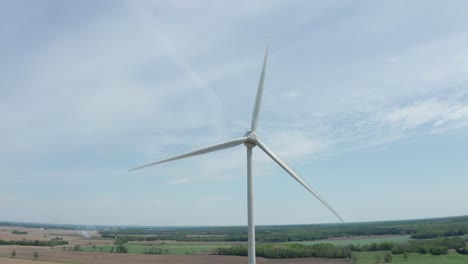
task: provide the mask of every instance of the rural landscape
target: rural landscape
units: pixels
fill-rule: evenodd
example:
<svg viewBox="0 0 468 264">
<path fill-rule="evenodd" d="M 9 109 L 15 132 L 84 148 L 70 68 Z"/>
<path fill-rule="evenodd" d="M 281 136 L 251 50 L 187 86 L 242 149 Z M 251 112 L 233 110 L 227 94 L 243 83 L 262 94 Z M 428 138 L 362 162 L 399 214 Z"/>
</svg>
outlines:
<svg viewBox="0 0 468 264">
<path fill-rule="evenodd" d="M 2 0 L 0 10 L 0 264 L 352 264 L 468 264 L 468 1 L 282 0 L 195 0 L 79 0 Z"/>
<path fill-rule="evenodd" d="M 247 254 L 246 240 L 247 240 L 246 226 L 204 227 L 96 226 L 50 225 L 0 222 L 0 263 L 69 263 L 96 264 L 119 263 L 224 263 L 232 264 L 245 263 Z M 368 264 L 372 263 L 443 264 L 457 264 L 468 263 L 468 216 L 399 221 L 335 224 L 274 226 L 257 226 L 257 263 L 285 263 L 308 264 L 321 263 L 328 264 L 341 263 Z"/>
</svg>

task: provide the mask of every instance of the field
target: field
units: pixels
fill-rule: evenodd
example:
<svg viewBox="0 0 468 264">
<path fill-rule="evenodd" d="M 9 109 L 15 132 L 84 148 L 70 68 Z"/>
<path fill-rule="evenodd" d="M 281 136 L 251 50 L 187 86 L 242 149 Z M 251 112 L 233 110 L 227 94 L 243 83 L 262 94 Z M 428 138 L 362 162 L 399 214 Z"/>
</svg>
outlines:
<svg viewBox="0 0 468 264">
<path fill-rule="evenodd" d="M 398 255 L 393 255 L 392 262 L 390 263 L 399 264 L 397 263 L 406 264 L 468 264 L 468 256 L 461 255 L 455 252 L 451 252 L 450 254 L 446 255 L 435 256 L 430 254 L 417 254 L 413 253 L 408 255 L 408 259 L 409 260 L 405 261 L 402 254 Z M 383 257 L 384 252 L 357 252 L 358 259 L 357 264 L 372 264 L 376 263 L 375 255 L 379 254 Z"/>
<path fill-rule="evenodd" d="M 128 263 L 144 264 L 149 263 L 179 263 L 183 264 L 214 263 L 236 264 L 247 263 L 245 241 L 246 227 L 94 227 L 82 232 L 82 226 L 50 226 L 44 227 L 38 224 L 32 224 L 16 226 L 12 223 L 4 223 L 0 228 L 0 264 L 8 263 L 17 264 L 40 264 L 63 263 L 91 264 Z M 456 217 L 452 218 L 367 223 L 357 223 L 334 225 L 262 226 L 258 228 L 259 239 L 257 249 L 257 254 L 270 259 L 257 257 L 258 264 L 320 264 L 352 263 L 349 259 L 345 259 L 351 251 L 356 255 L 358 264 L 376 263 L 375 255 L 380 253 L 383 264 L 383 254 L 389 251 L 377 251 L 394 249 L 392 245 L 400 247 L 413 244 L 458 241 L 456 246 L 448 247 L 449 254 L 435 256 L 429 253 L 434 244 L 425 244 L 428 254 L 409 253 L 407 262 L 403 258 L 403 254 L 394 254 L 392 263 L 421 264 L 441 263 L 446 264 L 468 264 L 468 255 L 460 255 L 453 249 L 460 249 L 467 241 L 468 217 Z M 439 236 L 439 238 L 411 239 L 414 234 L 421 236 Z M 46 246 L 38 245 L 56 241 L 69 244 Z M 20 247 L 22 241 L 34 242 Z M 331 258 L 306 258 L 309 256 L 319 256 Z M 119 249 L 125 249 L 127 253 L 117 253 Z M 34 252 L 38 252 L 38 259 L 34 260 Z M 391 246 L 390 248 L 376 247 L 380 245 Z M 295 245 L 286 243 L 298 243 L 303 245 Z M 17 253 L 12 259 L 12 252 Z M 215 252 L 214 249 L 225 248 Z M 313 247 L 316 253 L 311 254 Z M 300 255 L 305 252 L 310 252 L 305 255 Z M 211 255 L 217 253 L 224 255 Z"/>
<path fill-rule="evenodd" d="M 1 258 L 0 259 L 0 264 L 54 264 L 57 262 L 48 262 L 28 260 L 15 259 Z"/>
<path fill-rule="evenodd" d="M 169 264 L 173 263 L 188 264 L 215 263 L 238 264 L 247 262 L 247 258 L 243 257 L 229 256 L 197 255 L 155 255 L 98 253 L 54 250 L 15 246 L 18 255 L 15 260 L 8 256 L 13 247 L 7 249 L 3 245 L 0 249 L 0 264 L 8 263 L 17 264 L 34 264 L 68 263 L 91 264 L 130 263 L 142 264 L 147 263 L 165 263 Z M 468 256 L 463 256 L 456 253 L 450 253 L 449 255 L 435 256 L 428 254 L 409 254 L 408 261 L 405 262 L 402 255 L 393 255 L 393 259 L 392 263 L 419 264 L 464 264 L 468 263 Z M 310 258 L 298 259 L 269 259 L 257 258 L 257 263 L 268 264 L 277 264 L 281 263 L 288 264 L 316 264 L 320 263 L 327 264 L 351 263 L 345 260 L 323 259 Z M 385 252 L 358 252 L 358 264 L 368 264 L 375 263 L 375 254 L 382 254 Z M 34 261 L 32 255 L 36 249 L 39 253 L 39 261 Z M 20 258 L 25 260 L 19 260 Z"/>
<path fill-rule="evenodd" d="M 0 264 L 41 264 L 64 263 L 89 264 L 133 263 L 138 264 L 145 264 L 149 263 L 158 264 L 200 264 L 204 263 L 209 264 L 221 263 L 230 264 L 243 264 L 247 263 L 247 258 L 240 256 L 229 256 L 207 255 L 204 253 L 220 246 L 227 246 L 238 243 L 180 242 L 128 243 L 125 245 L 129 250 L 128 254 L 106 253 L 113 245 L 113 240 L 109 239 L 102 239 L 97 232 L 93 231 L 84 232 L 75 230 L 70 230 L 54 229 L 42 230 L 39 228 L 32 228 L 5 226 L 0 226 L 0 240 L 46 240 L 55 237 L 61 237 L 65 240 L 69 241 L 69 245 L 57 246 L 52 248 L 46 247 L 24 246 L 0 246 Z M 338 264 L 349 263 L 349 261 L 337 259 L 306 258 L 300 259 L 271 259 L 257 258 L 257 262 L 263 264 L 277 264 L 281 263 L 288 264 Z M 164 253 L 163 255 L 146 254 L 131 254 L 134 253 L 143 253 L 146 247 L 152 247 L 162 249 Z M 24 235 L 14 235 L 10 233 L 14 230 L 28 233 Z M 70 251 L 69 249 L 79 245 L 81 249 L 87 251 Z M 16 253 L 15 259 L 11 258 L 11 253 L 14 249 Z M 38 260 L 34 260 L 33 253 L 38 252 Z M 103 247 L 103 252 L 99 252 L 101 247 Z M 92 245 L 96 245 L 94 249 Z M 64 246 L 66 250 L 62 250 Z"/>
<path fill-rule="evenodd" d="M 15 247 L 18 253 L 15 260 L 7 256 L 11 249 L 6 250 L 3 245 L 0 249 L 0 264 L 6 263 L 21 264 L 38 264 L 65 263 L 88 264 L 113 264 L 126 263 L 145 264 L 149 263 L 156 264 L 200 264 L 204 263 L 209 264 L 216 264 L 220 263 L 227 264 L 243 264 L 247 263 L 247 257 L 231 256 L 201 255 L 157 255 L 135 254 L 120 254 L 68 251 L 42 249 L 22 248 Z M 282 263 L 287 264 L 340 264 L 349 263 L 349 261 L 334 259 L 304 258 L 305 259 L 269 259 L 257 258 L 257 263 L 262 264 L 278 264 Z M 37 249 L 39 253 L 39 261 L 32 261 L 32 254 Z M 17 260 L 20 258 L 24 259 L 29 261 Z"/>
<path fill-rule="evenodd" d="M 97 231 L 80 231 L 74 230 L 54 229 L 50 229 L 42 230 L 38 228 L 16 227 L 8 226 L 0 226 L 0 240 L 36 240 L 45 241 L 57 237 L 63 238 L 63 240 L 69 241 L 70 245 L 85 244 L 96 242 L 100 237 Z M 15 230 L 22 232 L 28 232 L 24 235 L 11 234 Z M 112 243 L 112 240 L 107 242 Z"/>
</svg>

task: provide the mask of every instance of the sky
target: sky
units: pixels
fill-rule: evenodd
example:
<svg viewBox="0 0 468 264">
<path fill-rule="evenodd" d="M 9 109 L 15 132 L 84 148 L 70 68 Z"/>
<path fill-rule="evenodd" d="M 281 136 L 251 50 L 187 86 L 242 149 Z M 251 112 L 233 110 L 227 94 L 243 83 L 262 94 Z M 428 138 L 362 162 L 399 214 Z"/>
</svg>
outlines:
<svg viewBox="0 0 468 264">
<path fill-rule="evenodd" d="M 467 215 L 468 169 L 468 22 L 466 1 L 184 1 L 50 1 L 5 1 L 0 1 L 0 220 L 10 221 L 95 225 L 205 226 L 214 225 L 247 225 L 246 154 L 243 146 L 132 172 L 128 169 L 173 155 L 240 137 L 248 131 L 265 49 L 270 48 L 258 132 L 259 138 L 293 167 L 347 222 L 392 220 Z M 261 225 L 336 223 L 338 219 L 258 148 L 254 148 L 255 222 Z"/>
</svg>

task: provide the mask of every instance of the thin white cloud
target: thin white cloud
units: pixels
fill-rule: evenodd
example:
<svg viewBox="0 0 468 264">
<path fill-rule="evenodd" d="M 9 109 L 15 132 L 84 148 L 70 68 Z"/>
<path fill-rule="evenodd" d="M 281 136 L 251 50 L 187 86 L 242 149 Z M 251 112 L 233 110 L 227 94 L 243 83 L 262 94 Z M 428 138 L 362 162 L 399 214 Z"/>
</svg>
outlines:
<svg viewBox="0 0 468 264">
<path fill-rule="evenodd" d="M 265 140 L 267 144 L 271 146 L 271 148 L 281 156 L 286 158 L 295 160 L 300 159 L 306 157 L 310 158 L 320 153 L 325 151 L 329 146 L 327 141 L 328 139 L 324 137 L 320 138 L 313 138 L 308 135 L 305 131 L 287 129 L 283 131 L 265 132 Z"/>
<path fill-rule="evenodd" d="M 439 99 L 431 99 L 433 100 L 419 101 L 414 103 L 408 106 L 403 107 L 392 110 L 385 114 L 381 119 L 381 121 L 390 126 L 397 126 L 401 129 L 405 130 L 409 129 L 413 129 L 426 124 L 431 124 L 442 118 L 447 115 L 454 110 L 454 106 L 450 104 L 450 102 L 438 100 Z"/>
<path fill-rule="evenodd" d="M 427 130 L 430 131 L 436 129 L 440 131 L 443 129 L 456 128 L 466 125 L 468 118 L 468 103 L 461 98 L 450 98 L 448 99 L 434 98 L 422 101 L 418 101 L 406 106 L 395 107 L 393 109 L 381 114 L 377 117 L 383 124 L 393 128 L 397 128 L 403 130 L 409 130 L 419 128 L 426 125 L 428 126 Z"/>
<path fill-rule="evenodd" d="M 453 128 L 460 128 L 464 126 L 468 125 L 468 105 L 455 105 L 457 106 L 453 106 L 454 110 L 449 113 L 438 120 L 433 124 L 434 128 L 434 130 L 436 130 L 440 131 L 444 129 L 444 127 Z"/>
</svg>

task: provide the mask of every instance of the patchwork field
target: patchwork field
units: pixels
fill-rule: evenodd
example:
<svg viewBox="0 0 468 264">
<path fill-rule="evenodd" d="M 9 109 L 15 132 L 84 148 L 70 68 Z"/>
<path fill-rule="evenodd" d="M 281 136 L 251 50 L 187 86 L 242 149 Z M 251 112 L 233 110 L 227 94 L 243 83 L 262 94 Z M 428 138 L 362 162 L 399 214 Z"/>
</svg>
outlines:
<svg viewBox="0 0 468 264">
<path fill-rule="evenodd" d="M 187 264 L 211 263 L 242 264 L 247 263 L 246 252 L 231 256 L 225 252 L 220 255 L 209 255 L 216 249 L 221 247 L 228 248 L 233 245 L 246 244 L 244 240 L 235 240 L 231 242 L 220 240 L 226 238 L 218 233 L 224 233 L 235 236 L 245 231 L 243 227 L 225 227 L 205 228 L 155 229 L 141 228 L 134 230 L 127 228 L 117 228 L 109 233 L 105 239 L 96 231 L 85 231 L 66 229 L 46 229 L 36 224 L 35 228 L 0 226 L 0 240 L 7 242 L 12 239 L 17 244 L 23 241 L 52 241 L 57 238 L 62 242 L 67 240 L 68 244 L 49 247 L 45 246 L 38 246 L 0 245 L 0 264 L 8 263 L 17 264 L 44 264 L 61 263 L 92 264 L 133 263 L 140 264 L 153 263 L 170 264 L 174 263 Z M 393 242 L 399 246 L 427 241 L 431 239 L 414 240 L 407 235 L 356 235 L 346 232 L 346 226 L 326 226 L 316 230 L 311 230 L 316 227 L 287 226 L 283 227 L 262 227 L 263 238 L 300 238 L 305 234 L 332 232 L 343 234 L 342 236 L 332 236 L 328 239 L 299 242 L 292 242 L 308 245 L 323 243 L 333 244 L 332 248 L 350 245 L 361 246 L 361 250 L 369 250 L 365 245 Z M 449 254 L 438 255 L 410 253 L 407 260 L 403 259 L 403 254 L 393 254 L 391 263 L 418 264 L 468 264 L 468 255 L 461 255 L 455 252 L 454 247 L 449 247 Z M 327 264 L 352 263 L 349 259 L 303 258 L 291 258 L 298 255 L 264 255 L 275 259 L 257 258 L 259 264 Z M 383 263 L 384 251 L 366 251 L 360 252 L 354 251 L 357 258 L 357 264 L 372 264 L 377 262 L 376 255 L 380 255 L 380 263 Z M 271 245 L 276 246 L 269 253 L 292 247 L 300 248 L 305 246 L 286 244 L 282 242 L 271 242 L 269 243 L 259 243 L 258 250 L 263 248 L 264 252 Z M 440 228 L 455 229 L 465 228 L 465 219 L 454 218 L 461 224 L 444 223 Z M 124 248 L 127 253 L 117 253 L 117 247 Z M 124 240 L 129 233 L 137 238 L 129 236 L 130 241 Z M 468 238 L 466 236 L 457 236 L 458 240 Z M 363 229 L 362 224 L 355 224 L 359 229 Z M 328 245 L 316 245 L 309 248 L 315 248 Z M 417 225 L 428 226 L 427 221 L 423 223 Z M 38 255 L 37 259 L 33 258 L 36 251 Z M 374 227 L 370 226 L 364 227 L 368 230 Z M 158 236 L 166 236 L 163 241 Z M 246 247 L 233 247 L 234 250 Z M 16 256 L 11 258 L 14 251 Z M 433 245 L 425 245 L 429 248 Z M 309 254 L 302 257 L 312 256 Z M 190 239 L 201 239 L 196 241 Z M 154 239 L 149 241 L 140 241 Z M 330 257 L 339 257 L 335 255 Z"/>
<path fill-rule="evenodd" d="M 229 256 L 201 255 L 156 255 L 134 254 L 120 254 L 104 253 L 82 252 L 71 251 L 49 250 L 39 250 L 39 261 L 32 260 L 33 249 L 22 249 L 16 251 L 20 253 L 13 259 L 8 257 L 8 252 L 4 252 L 0 246 L 0 264 L 6 263 L 31 264 L 69 263 L 86 264 L 99 264 L 126 263 L 145 264 L 149 263 L 156 264 L 200 264 L 204 263 L 209 264 L 243 264 L 247 263 L 247 257 Z M 257 258 L 257 263 L 262 264 L 277 264 L 281 263 L 288 264 L 339 264 L 350 263 L 345 260 L 312 258 L 296 259 L 271 259 Z M 19 258 L 24 258 L 25 260 Z"/>
<path fill-rule="evenodd" d="M 85 244 L 93 243 L 100 239 L 100 236 L 97 231 L 82 231 L 74 230 L 52 229 L 46 229 L 42 230 L 39 228 L 11 227 L 12 226 L 0 226 L 0 240 L 35 240 L 44 241 L 49 240 L 52 238 L 59 237 L 69 242 L 70 245 Z M 27 232 L 27 234 L 11 234 L 15 230 L 21 232 Z"/>
<path fill-rule="evenodd" d="M 203 253 L 221 246 L 226 246 L 239 243 L 213 243 L 205 242 L 199 243 L 181 242 L 129 243 L 125 245 L 130 251 L 126 254 L 108 253 L 113 246 L 113 240 L 107 239 L 102 239 L 97 232 L 86 232 L 71 230 L 65 230 L 53 229 L 43 230 L 36 228 L 27 228 L 0 226 L 0 240 L 48 240 L 54 237 L 61 237 L 70 243 L 68 245 L 58 246 L 52 248 L 46 247 L 24 246 L 0 246 L 0 264 L 41 264 L 64 263 L 89 264 L 133 263 L 138 264 L 145 264 L 149 263 L 156 264 L 196 264 L 209 263 L 242 264 L 247 263 L 247 258 L 238 256 L 227 256 L 207 255 Z M 264 264 L 277 264 L 281 263 L 288 264 L 338 264 L 349 263 L 349 261 L 337 259 L 306 258 L 302 259 L 270 259 L 258 258 L 256 262 Z M 152 247 L 163 250 L 164 255 L 142 254 L 131 254 L 134 253 L 144 253 L 145 248 Z M 27 232 L 27 234 L 16 235 L 12 234 L 13 229 L 22 232 Z M 70 251 L 69 249 L 78 245 L 83 251 Z M 38 259 L 34 260 L 33 253 L 38 251 Z M 11 258 L 11 253 L 15 250 L 16 254 L 15 258 Z M 99 252 L 102 246 L 104 252 Z"/>
</svg>

